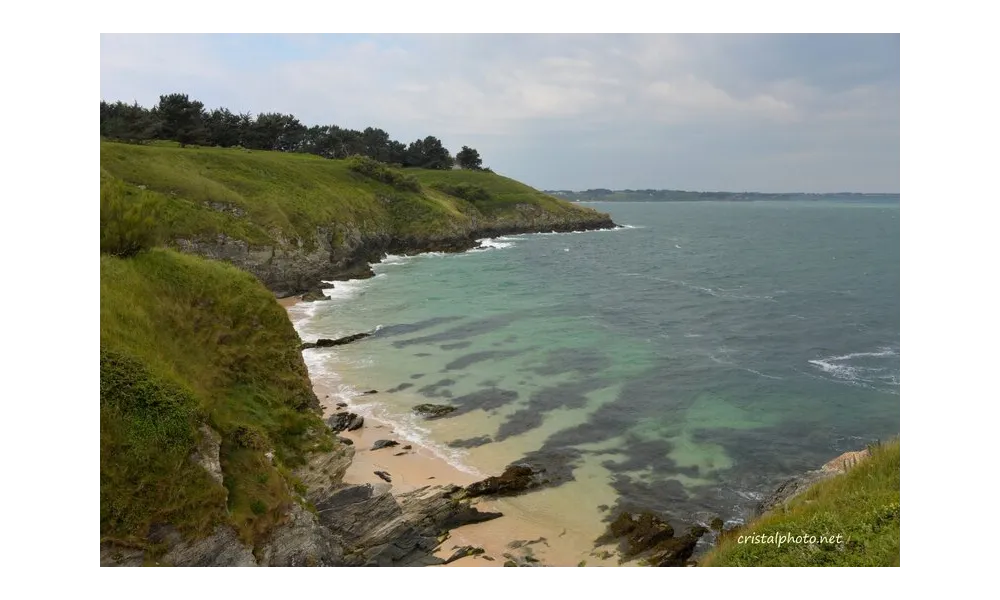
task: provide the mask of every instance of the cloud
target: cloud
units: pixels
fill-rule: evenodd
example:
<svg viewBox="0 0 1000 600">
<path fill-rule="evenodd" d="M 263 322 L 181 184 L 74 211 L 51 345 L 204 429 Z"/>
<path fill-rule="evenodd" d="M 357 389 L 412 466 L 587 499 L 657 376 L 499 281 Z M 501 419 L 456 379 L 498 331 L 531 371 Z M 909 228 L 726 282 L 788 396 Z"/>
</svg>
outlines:
<svg viewBox="0 0 1000 600">
<path fill-rule="evenodd" d="M 101 97 L 154 104 L 159 94 L 182 90 L 210 105 L 242 111 L 292 113 L 308 124 L 336 124 L 348 127 L 380 126 L 403 141 L 436 134 L 453 150 L 464 144 L 478 148 L 492 168 L 542 188 L 626 187 L 668 187 L 694 189 L 840 190 L 899 191 L 899 37 L 895 35 L 499 35 L 289 36 L 101 35 Z"/>
</svg>

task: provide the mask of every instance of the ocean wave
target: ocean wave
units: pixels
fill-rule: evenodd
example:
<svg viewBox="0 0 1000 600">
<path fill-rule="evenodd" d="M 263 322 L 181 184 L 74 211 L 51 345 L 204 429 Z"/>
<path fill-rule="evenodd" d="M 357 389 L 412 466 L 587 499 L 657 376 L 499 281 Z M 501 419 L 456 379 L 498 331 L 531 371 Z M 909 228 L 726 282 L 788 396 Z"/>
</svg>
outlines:
<svg viewBox="0 0 1000 600">
<path fill-rule="evenodd" d="M 658 277 L 642 273 L 630 273 L 623 273 L 623 275 L 643 278 L 679 286 L 708 295 L 724 299 L 747 300 L 754 300 L 775 301 L 774 295 L 760 295 L 740 293 L 731 293 L 742 289 L 743 285 L 736 288 L 714 288 L 693 284 L 683 280 L 677 280 L 666 278 Z"/>
<path fill-rule="evenodd" d="M 808 363 L 824 375 L 829 375 L 825 379 L 880 391 L 892 391 L 900 386 L 897 359 L 899 355 L 898 348 L 886 346 L 873 351 L 857 352 L 808 360 Z"/>
</svg>

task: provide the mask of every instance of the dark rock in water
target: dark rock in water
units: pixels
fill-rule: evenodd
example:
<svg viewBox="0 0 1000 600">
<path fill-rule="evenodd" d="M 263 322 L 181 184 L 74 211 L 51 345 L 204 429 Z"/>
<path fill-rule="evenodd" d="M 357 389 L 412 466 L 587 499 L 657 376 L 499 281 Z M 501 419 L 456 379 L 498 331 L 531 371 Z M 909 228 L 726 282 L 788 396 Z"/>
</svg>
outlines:
<svg viewBox="0 0 1000 600">
<path fill-rule="evenodd" d="M 373 334 L 367 332 L 363 332 L 335 339 L 320 338 L 315 342 L 306 342 L 301 345 L 301 349 L 320 348 L 344 345 L 370 336 Z"/>
<path fill-rule="evenodd" d="M 473 483 L 466 487 L 466 492 L 469 497 L 474 497 L 486 495 L 507 496 L 518 494 L 541 485 L 544 481 L 535 470 L 528 466 L 522 465 L 509 465 L 500 476 L 491 476 L 479 482 Z"/>
<path fill-rule="evenodd" d="M 448 446 L 454 448 L 472 448 L 481 446 L 492 442 L 493 440 L 488 436 L 485 435 L 472 438 L 463 439 L 459 439 L 448 442 Z"/>
<path fill-rule="evenodd" d="M 427 404 L 421 404 L 414 407 L 413 411 L 423 416 L 427 419 L 431 419 L 440 418 L 456 410 L 456 407 L 447 405 Z"/>
<path fill-rule="evenodd" d="M 398 446 L 399 442 L 392 440 L 387 440 L 383 439 L 381 440 L 377 440 L 372 446 L 371 450 L 376 450 L 389 447 Z"/>
<path fill-rule="evenodd" d="M 408 452 L 404 451 L 396 453 L 395 452 L 393 456 L 400 456 L 408 454 Z"/>
<path fill-rule="evenodd" d="M 328 300 L 331 298 L 325 294 L 322 289 L 316 288 L 304 294 L 299 297 L 301 301 L 306 302 L 310 302 Z M 332 284 L 328 284 L 332 289 L 333 285 Z"/>
<path fill-rule="evenodd" d="M 457 548 L 453 554 L 447 559 L 446 559 L 444 564 L 448 564 L 462 558 L 470 556 L 480 555 L 485 553 L 484 548 L 469 546 L 463 546 Z"/>
<path fill-rule="evenodd" d="M 384 471 L 375 471 L 374 474 L 378 476 L 380 478 L 389 483 L 391 483 L 391 476 L 388 472 Z"/>
<path fill-rule="evenodd" d="M 343 345 L 368 337 L 372 334 L 367 332 L 363 332 L 335 339 L 327 339 L 321 338 L 317 340 L 316 347 L 329 347 Z"/>
<path fill-rule="evenodd" d="M 354 443 L 352 439 L 341 437 L 337 437 L 338 441 L 344 444 L 349 445 L 353 445 Z"/>
<path fill-rule="evenodd" d="M 347 427 L 347 431 L 354 431 L 361 428 L 364 424 L 364 419 L 361 415 L 356 415 L 352 413 L 352 418 L 350 422 Z"/>
<path fill-rule="evenodd" d="M 348 405 L 347 403 L 343 402 L 338 402 L 337 404 L 336 402 L 336 407 L 341 408 L 347 407 Z"/>
<path fill-rule="evenodd" d="M 607 512 L 610 508 L 607 504 L 602 504 L 597 507 L 599 511 L 603 512 Z"/>
<path fill-rule="evenodd" d="M 650 566 L 683 566 L 693 553 L 698 541 L 708 530 L 699 526 L 691 528 L 687 533 L 679 537 L 675 537 L 673 527 L 653 513 L 645 512 L 634 515 L 628 512 L 623 512 L 609 524 L 606 533 L 596 540 L 596 544 L 606 544 L 617 540 L 623 560 L 641 558 Z"/>
<path fill-rule="evenodd" d="M 412 445 L 408 444 L 401 447 L 404 450 L 410 450 L 412 449 Z"/>
<path fill-rule="evenodd" d="M 419 379 L 425 376 L 425 374 L 421 373 L 417 373 L 412 375 L 409 378 L 414 380 Z"/>
<path fill-rule="evenodd" d="M 721 533 L 724 527 L 724 522 L 721 518 L 717 517 L 710 522 L 711 529 Z"/>
<path fill-rule="evenodd" d="M 414 385 L 410 383 L 402 383 L 386 391 L 389 393 L 393 393 L 404 390 L 408 388 L 414 387 Z"/>
<path fill-rule="evenodd" d="M 367 395 L 376 394 L 378 393 L 378 390 L 373 389 L 371 390 L 370 390 L 363 392 L 363 395 Z"/>
</svg>

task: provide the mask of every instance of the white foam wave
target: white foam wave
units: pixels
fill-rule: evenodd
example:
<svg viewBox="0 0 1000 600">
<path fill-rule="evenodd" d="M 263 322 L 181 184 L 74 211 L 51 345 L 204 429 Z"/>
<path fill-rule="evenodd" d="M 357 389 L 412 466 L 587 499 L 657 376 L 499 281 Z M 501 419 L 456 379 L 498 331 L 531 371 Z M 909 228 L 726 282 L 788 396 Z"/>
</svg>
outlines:
<svg viewBox="0 0 1000 600">
<path fill-rule="evenodd" d="M 369 356 L 352 356 L 341 353 L 341 348 L 331 348 L 318 352 L 307 352 L 303 355 L 311 381 L 329 391 L 329 403 L 345 403 L 350 411 L 383 423 L 390 427 L 395 438 L 425 449 L 435 456 L 447 462 L 455 468 L 478 477 L 485 477 L 483 473 L 462 462 L 467 452 L 461 449 L 452 449 L 434 442 L 422 419 L 411 413 L 399 414 L 397 410 L 383 402 L 376 396 L 364 394 L 363 390 L 344 381 L 337 367 L 346 367 L 351 373 L 374 365 L 374 359 Z"/>
<path fill-rule="evenodd" d="M 384 404 L 376 402 L 354 403 L 348 402 L 354 411 L 382 422 L 390 427 L 394 437 L 425 449 L 435 456 L 445 461 L 453 467 L 459 470 L 483 478 L 483 473 L 465 463 L 463 459 L 466 454 L 464 450 L 448 448 L 432 440 L 430 431 L 424 426 L 423 419 L 411 413 L 403 414 L 396 413 Z M 365 399 L 371 396 L 360 396 Z"/>
<path fill-rule="evenodd" d="M 381 265 L 390 266 L 408 263 L 414 258 L 413 256 L 401 255 L 393 255 L 389 254 L 384 257 L 382 261 L 377 264 Z"/>
<path fill-rule="evenodd" d="M 503 241 L 502 238 L 486 238 L 478 240 L 480 246 L 479 250 L 486 249 L 502 249 L 512 247 L 515 245 L 512 241 Z"/>
<path fill-rule="evenodd" d="M 858 352 L 810 360 L 807 362 L 823 373 L 830 376 L 831 380 L 867 388 L 886 391 L 886 387 L 893 388 L 899 388 L 899 378 L 895 368 L 891 368 L 882 361 L 875 361 L 871 359 L 882 359 L 900 356 L 897 348 L 883 347 L 873 352 Z"/>
</svg>

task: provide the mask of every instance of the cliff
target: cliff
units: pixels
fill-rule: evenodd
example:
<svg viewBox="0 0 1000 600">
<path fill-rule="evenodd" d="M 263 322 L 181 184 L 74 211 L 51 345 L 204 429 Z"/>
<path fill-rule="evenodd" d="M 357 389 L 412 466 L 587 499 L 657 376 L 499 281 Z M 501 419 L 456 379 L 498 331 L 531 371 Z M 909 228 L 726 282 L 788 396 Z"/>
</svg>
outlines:
<svg viewBox="0 0 1000 600">
<path fill-rule="evenodd" d="M 394 497 L 389 486 L 347 485 L 341 481 L 354 453 L 352 447 L 342 444 L 322 421 L 300 351 L 300 341 L 285 312 L 256 278 L 232 266 L 157 248 L 128 259 L 101 255 L 100 409 L 101 413 L 100 513 L 101 565 L 270 566 L 329 565 L 415 565 L 441 563 L 432 554 L 450 528 L 501 516 L 476 510 L 455 486 L 429 487 Z"/>
<path fill-rule="evenodd" d="M 369 263 L 379 261 L 387 253 L 414 253 L 428 251 L 461 251 L 477 246 L 477 239 L 515 233 L 603 229 L 615 226 L 608 215 L 560 200 L 508 178 L 485 171 L 398 170 L 354 160 L 330 160 L 306 154 L 251 151 L 236 149 L 179 147 L 175 144 L 133 145 L 101 141 L 101 184 L 114 183 L 127 193 L 143 197 L 155 208 L 161 233 L 171 246 L 183 252 L 226 261 L 256 276 L 280 298 L 316 288 L 320 281 L 370 276 Z"/>
</svg>

